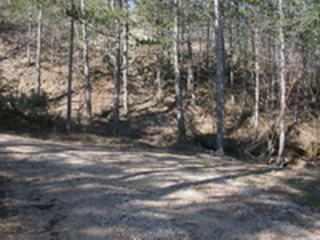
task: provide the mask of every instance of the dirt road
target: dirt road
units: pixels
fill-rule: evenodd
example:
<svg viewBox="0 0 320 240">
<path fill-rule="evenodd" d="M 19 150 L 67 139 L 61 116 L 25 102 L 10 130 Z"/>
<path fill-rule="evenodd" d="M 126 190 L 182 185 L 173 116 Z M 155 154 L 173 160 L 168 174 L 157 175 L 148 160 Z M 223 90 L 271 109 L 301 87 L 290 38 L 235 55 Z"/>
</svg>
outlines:
<svg viewBox="0 0 320 240">
<path fill-rule="evenodd" d="M 0 139 L 0 199 L 0 239 L 20 239 L 24 240 L 47 239 L 91 239 L 247 239 L 320 239 L 320 213 L 315 209 L 299 205 L 288 197 L 299 193 L 299 189 L 284 182 L 289 178 L 302 174 L 298 171 L 277 170 L 264 166 L 251 166 L 238 161 L 223 159 L 205 154 L 197 154 L 191 155 L 141 150 L 127 150 L 69 145 L 1 134 Z"/>
</svg>

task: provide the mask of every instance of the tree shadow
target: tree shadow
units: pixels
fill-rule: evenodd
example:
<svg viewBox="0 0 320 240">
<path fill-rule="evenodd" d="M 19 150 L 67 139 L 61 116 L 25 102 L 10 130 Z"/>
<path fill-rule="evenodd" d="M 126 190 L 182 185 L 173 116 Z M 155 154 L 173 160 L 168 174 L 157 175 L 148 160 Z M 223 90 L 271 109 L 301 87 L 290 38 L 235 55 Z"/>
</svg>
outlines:
<svg viewBox="0 0 320 240">
<path fill-rule="evenodd" d="M 296 176 L 293 178 L 287 179 L 283 179 L 283 183 L 295 189 L 297 193 L 294 194 L 292 193 L 289 194 L 292 199 L 294 200 L 299 204 L 301 204 L 316 208 L 316 209 L 320 210 L 320 179 L 318 175 L 314 173 L 313 174 L 309 173 L 303 173 L 305 174 L 300 174 Z"/>
<path fill-rule="evenodd" d="M 1 140 L 0 149 L 5 149 L 0 164 L 0 168 L 6 175 L 0 189 L 7 192 L 2 197 L 5 208 L 3 219 L 9 222 L 18 221 L 19 230 L 12 226 L 3 233 L 19 239 L 90 239 L 122 239 L 126 238 L 165 239 L 245 239 L 260 238 L 265 233 L 269 233 L 271 237 L 284 236 L 310 239 L 310 232 L 318 227 L 317 211 L 312 211 L 306 206 L 297 205 L 279 195 L 249 184 L 240 184 L 243 178 L 261 176 L 277 170 L 270 167 L 253 168 L 249 169 L 241 163 L 208 156 L 175 155 L 159 151 L 147 151 L 135 150 L 125 151 L 114 148 L 105 148 L 72 146 L 29 139 L 20 139 L 6 136 Z"/>
</svg>

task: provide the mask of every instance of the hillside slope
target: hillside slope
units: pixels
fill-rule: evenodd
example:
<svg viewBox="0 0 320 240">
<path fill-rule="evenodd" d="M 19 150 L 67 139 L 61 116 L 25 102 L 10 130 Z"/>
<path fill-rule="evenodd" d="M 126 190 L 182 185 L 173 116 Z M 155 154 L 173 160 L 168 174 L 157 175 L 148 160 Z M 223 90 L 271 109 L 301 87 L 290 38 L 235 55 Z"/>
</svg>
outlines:
<svg viewBox="0 0 320 240">
<path fill-rule="evenodd" d="M 140 57 L 131 67 L 129 82 L 129 113 L 126 117 L 122 112 L 122 96 L 120 100 L 120 125 L 118 134 L 114 137 L 112 122 L 113 88 L 112 74 L 105 65 L 101 51 L 91 49 L 91 67 L 93 120 L 90 124 L 85 117 L 84 83 L 80 56 L 76 55 L 75 60 L 72 101 L 72 107 L 73 129 L 72 134 L 65 135 L 64 126 L 66 111 L 67 73 L 67 53 L 52 62 L 49 51 L 45 51 L 43 57 L 42 84 L 45 97 L 40 107 L 37 106 L 38 102 L 33 100 L 34 86 L 36 75 L 34 62 L 28 63 L 23 37 L 25 33 L 17 26 L 10 25 L 0 31 L 0 71 L 2 95 L 7 97 L 1 99 L 3 110 L 0 115 L 2 123 L 1 131 L 12 131 L 27 132 L 34 136 L 45 138 L 49 137 L 61 140 L 74 140 L 107 145 L 122 144 L 158 147 L 168 147 L 175 146 L 177 138 L 177 126 L 174 99 L 174 84 L 169 72 L 165 82 L 163 98 L 157 99 L 155 58 L 152 54 L 142 51 Z M 251 119 L 253 109 L 252 100 L 248 92 L 244 89 L 238 97 L 241 101 L 232 104 L 227 93 L 225 124 L 226 130 L 226 153 L 247 160 L 270 163 L 270 157 L 261 160 L 261 156 L 268 150 L 270 143 L 269 135 L 274 135 L 271 143 L 275 149 L 272 154 L 276 154 L 277 142 L 277 122 L 278 112 L 265 109 L 260 114 L 260 135 L 257 142 L 256 136 Z M 186 122 L 189 145 L 197 145 L 212 150 L 215 146 L 215 103 L 212 90 L 208 81 L 198 79 L 196 91 L 197 95 L 197 105 L 192 105 L 189 92 L 184 92 L 184 103 L 186 114 Z M 293 114 L 288 113 L 287 122 L 288 127 L 294 126 L 292 133 L 288 134 L 288 161 L 305 159 L 313 161 L 319 159 L 320 153 L 319 147 L 320 141 L 319 117 L 314 117 L 305 122 L 295 122 Z"/>
</svg>

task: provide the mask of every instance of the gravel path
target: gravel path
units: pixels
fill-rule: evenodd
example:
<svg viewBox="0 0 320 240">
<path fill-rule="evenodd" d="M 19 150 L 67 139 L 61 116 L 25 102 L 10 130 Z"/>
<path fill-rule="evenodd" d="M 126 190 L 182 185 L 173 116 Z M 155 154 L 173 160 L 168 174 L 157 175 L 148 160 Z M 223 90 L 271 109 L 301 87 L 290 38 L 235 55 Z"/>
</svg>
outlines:
<svg viewBox="0 0 320 240">
<path fill-rule="evenodd" d="M 285 170 L 280 171 L 264 166 L 253 166 L 228 159 L 223 159 L 205 154 L 188 155 L 142 150 L 126 150 L 70 145 L 0 134 L 0 239 L 42 240 L 47 239 L 74 239 L 79 240 L 88 239 L 232 239 L 320 239 L 320 214 L 317 210 L 292 202 L 286 193 L 299 194 L 298 189 L 286 184 L 282 181 L 296 172 Z"/>
</svg>

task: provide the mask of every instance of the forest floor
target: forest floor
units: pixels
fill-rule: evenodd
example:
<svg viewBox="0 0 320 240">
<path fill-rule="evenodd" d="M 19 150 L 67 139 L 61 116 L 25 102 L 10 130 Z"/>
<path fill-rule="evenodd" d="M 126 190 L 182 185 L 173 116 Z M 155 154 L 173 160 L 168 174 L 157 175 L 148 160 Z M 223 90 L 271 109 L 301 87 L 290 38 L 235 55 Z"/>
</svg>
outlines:
<svg viewBox="0 0 320 240">
<path fill-rule="evenodd" d="M 34 240 L 39 239 L 91 239 L 249 239 L 320 239 L 320 187 L 319 171 L 304 168 L 288 169 L 278 169 L 263 165 L 251 165 L 228 158 L 221 158 L 209 154 L 178 151 L 159 151 L 146 148 L 135 149 L 123 147 L 99 147 L 39 140 L 18 136 L 0 134 L 0 239 L 12 239 Z"/>
</svg>

